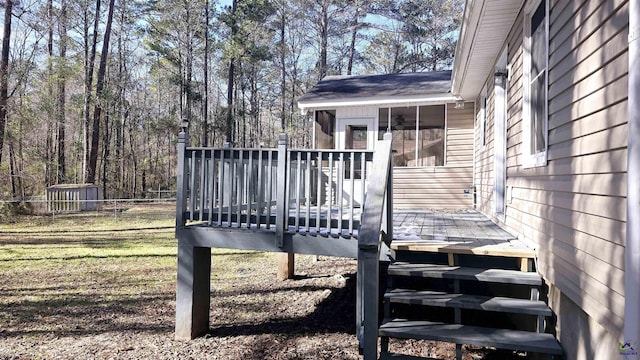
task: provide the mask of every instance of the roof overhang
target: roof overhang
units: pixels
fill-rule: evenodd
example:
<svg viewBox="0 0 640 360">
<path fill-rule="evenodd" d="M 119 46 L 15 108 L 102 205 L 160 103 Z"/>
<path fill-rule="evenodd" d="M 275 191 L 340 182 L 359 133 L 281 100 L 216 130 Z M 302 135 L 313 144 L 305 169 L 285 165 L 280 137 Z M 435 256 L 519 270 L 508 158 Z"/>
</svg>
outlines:
<svg viewBox="0 0 640 360">
<path fill-rule="evenodd" d="M 511 29 L 522 7 L 524 0 L 466 0 L 463 21 L 455 53 L 452 80 L 452 93 L 461 97 L 466 100 L 474 100 L 479 94 L 488 76 L 493 72 L 496 61 Z"/>
<path fill-rule="evenodd" d="M 372 97 L 352 99 L 347 98 L 328 101 L 306 102 L 298 102 L 298 106 L 303 114 L 311 111 L 318 110 L 333 109 L 341 107 L 370 106 L 375 106 L 380 108 L 389 107 L 431 105 L 450 103 L 460 99 L 454 96 L 450 93 L 443 93 L 441 94 L 436 94 L 409 96 L 404 96 L 396 98 L 382 97 Z"/>
</svg>

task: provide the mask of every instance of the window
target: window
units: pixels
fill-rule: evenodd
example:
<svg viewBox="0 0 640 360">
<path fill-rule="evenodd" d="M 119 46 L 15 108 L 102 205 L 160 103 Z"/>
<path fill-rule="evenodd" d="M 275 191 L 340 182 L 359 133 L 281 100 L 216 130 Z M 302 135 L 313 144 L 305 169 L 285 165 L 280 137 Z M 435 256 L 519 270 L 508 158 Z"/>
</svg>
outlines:
<svg viewBox="0 0 640 360">
<path fill-rule="evenodd" d="M 385 132 L 390 129 L 392 134 L 392 147 L 395 167 L 415 167 L 438 166 L 444 165 L 445 105 L 433 105 L 428 106 L 388 108 L 381 108 L 379 112 L 379 139 L 383 138 Z"/>
<path fill-rule="evenodd" d="M 539 0 L 533 2 L 526 12 L 524 34 L 524 57 L 523 70 L 524 74 L 523 123 L 524 167 L 546 166 L 547 160 L 548 120 L 547 116 L 548 58 L 548 13 L 547 0 Z"/>
</svg>

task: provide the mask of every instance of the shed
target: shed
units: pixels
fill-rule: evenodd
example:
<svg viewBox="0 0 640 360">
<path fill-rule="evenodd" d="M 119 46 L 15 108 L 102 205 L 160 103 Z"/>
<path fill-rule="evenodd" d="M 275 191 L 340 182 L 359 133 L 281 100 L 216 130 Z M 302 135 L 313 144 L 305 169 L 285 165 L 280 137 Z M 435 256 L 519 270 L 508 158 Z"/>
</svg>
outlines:
<svg viewBox="0 0 640 360">
<path fill-rule="evenodd" d="M 98 185 L 90 184 L 60 184 L 51 186 L 46 189 L 47 209 L 48 212 L 66 212 L 89 211 L 96 211 L 99 207 L 99 200 L 102 200 L 102 194 Z"/>
</svg>

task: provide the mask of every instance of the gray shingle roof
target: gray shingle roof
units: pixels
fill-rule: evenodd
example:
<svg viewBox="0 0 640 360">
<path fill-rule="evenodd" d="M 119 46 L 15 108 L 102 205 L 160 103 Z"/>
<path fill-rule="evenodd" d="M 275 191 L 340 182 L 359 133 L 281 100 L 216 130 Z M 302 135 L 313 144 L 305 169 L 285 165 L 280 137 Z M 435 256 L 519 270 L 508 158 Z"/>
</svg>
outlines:
<svg viewBox="0 0 640 360">
<path fill-rule="evenodd" d="M 368 98 L 374 97 L 379 98 L 394 98 L 411 95 L 447 94 L 451 89 L 451 71 L 438 71 L 434 72 L 404 73 L 377 75 L 353 76 L 328 76 L 319 82 L 299 99 L 300 104 L 321 102 L 334 100 Z"/>
</svg>

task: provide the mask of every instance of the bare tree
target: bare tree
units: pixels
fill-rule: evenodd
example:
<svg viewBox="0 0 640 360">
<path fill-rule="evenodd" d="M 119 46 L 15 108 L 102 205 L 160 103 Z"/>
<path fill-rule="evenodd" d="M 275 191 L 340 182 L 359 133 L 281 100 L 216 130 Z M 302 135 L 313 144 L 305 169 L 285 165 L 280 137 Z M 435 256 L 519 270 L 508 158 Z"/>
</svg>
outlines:
<svg viewBox="0 0 640 360">
<path fill-rule="evenodd" d="M 103 99 L 103 94 L 109 45 L 115 0 L 110 0 L 101 55 L 97 77 L 96 90 L 96 95 L 97 101 L 94 109 L 92 130 L 91 143 L 91 149 L 89 158 L 89 162 L 87 180 L 88 183 L 95 183 L 99 148 L 100 126 L 100 121 L 103 108 L 103 104 L 100 103 Z M 103 144 L 103 146 L 108 146 L 108 144 Z"/>
<path fill-rule="evenodd" d="M 0 165 L 2 162 L 2 151 L 4 143 L 6 125 L 8 114 L 8 69 L 10 49 L 11 26 L 12 22 L 12 14 L 14 2 L 13 0 L 6 0 L 5 7 L 2 47 L 0 58 Z"/>
</svg>

